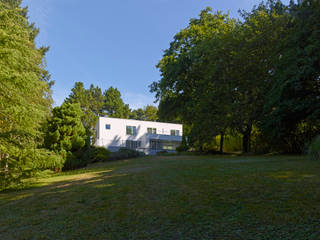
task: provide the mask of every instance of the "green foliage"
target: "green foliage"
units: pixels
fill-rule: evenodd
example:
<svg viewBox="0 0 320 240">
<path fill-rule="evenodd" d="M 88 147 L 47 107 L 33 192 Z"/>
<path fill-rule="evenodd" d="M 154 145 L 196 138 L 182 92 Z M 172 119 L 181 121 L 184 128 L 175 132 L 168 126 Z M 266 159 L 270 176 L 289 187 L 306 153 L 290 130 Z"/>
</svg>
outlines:
<svg viewBox="0 0 320 240">
<path fill-rule="evenodd" d="M 27 8 L 22 9 L 20 6 L 21 1 L 7 0 L 0 0 L 0 7 L 0 93 L 0 183 L 7 184 L 18 181 L 35 171 L 42 160 L 40 147 L 43 141 L 43 136 L 41 130 L 42 125 L 49 114 L 52 102 L 50 87 L 53 83 L 49 81 L 50 76 L 46 70 L 44 56 L 48 48 L 37 48 L 34 41 L 39 31 L 34 25 L 29 23 L 27 17 Z"/>
<path fill-rule="evenodd" d="M 123 100 L 121 98 L 121 94 L 117 88 L 110 87 L 110 88 L 106 90 L 103 94 L 105 98 L 103 108 L 107 116 L 111 117 L 120 118 L 128 118 L 130 113 L 130 109 L 128 104 L 124 104 Z"/>
<path fill-rule="evenodd" d="M 184 136 L 182 137 L 182 141 L 181 143 L 176 149 L 177 152 L 185 152 L 189 150 L 189 146 L 186 139 L 186 136 Z"/>
<path fill-rule="evenodd" d="M 131 149 L 125 148 L 121 148 L 116 152 L 111 152 L 110 155 L 109 159 L 112 160 L 120 160 L 125 159 L 139 157 L 144 156 L 146 155 L 142 152 Z"/>
<path fill-rule="evenodd" d="M 92 138 L 94 138 L 94 129 L 96 125 L 99 116 L 105 115 L 103 113 L 104 97 L 100 88 L 92 85 L 91 84 L 89 89 L 85 89 L 82 82 L 76 82 L 74 88 L 72 88 L 71 93 L 65 101 L 67 103 L 79 103 L 82 110 L 84 114 L 80 117 L 83 124 L 86 129 L 87 135 L 86 143 L 89 147 Z"/>
<path fill-rule="evenodd" d="M 92 162 L 92 153 L 87 148 L 83 148 L 73 152 L 68 152 L 64 150 L 62 150 L 60 154 L 66 156 L 66 159 L 63 166 L 62 170 L 65 171 L 72 170 L 84 167 L 88 165 L 88 164 Z"/>
<path fill-rule="evenodd" d="M 319 127 L 320 109 L 319 101 L 320 95 L 320 66 L 319 68 L 320 57 L 318 53 L 320 50 L 320 24 L 319 20 L 320 10 L 320 1 L 306 0 L 298 4 L 291 4 L 290 9 L 291 21 L 288 35 L 280 46 L 281 50 L 281 55 L 276 59 L 277 63 L 274 73 L 275 83 L 267 96 L 267 99 L 262 120 L 262 130 L 269 135 L 273 142 L 282 147 L 284 151 L 293 152 L 301 152 L 303 149 L 303 143 L 311 141 L 320 131 Z"/>
<path fill-rule="evenodd" d="M 81 121 L 81 117 L 83 114 L 79 104 L 64 103 L 59 107 L 55 107 L 52 112 L 52 116 L 48 120 L 45 139 L 45 146 L 49 149 L 61 155 L 65 161 L 65 168 L 67 168 L 77 166 L 77 157 L 85 145 L 86 137 L 86 131 Z M 78 164 L 82 166 L 82 162 Z"/>
<path fill-rule="evenodd" d="M 308 155 L 310 159 L 315 160 L 320 160 L 320 136 L 317 136 L 317 137 L 313 139 L 313 140 L 310 144 L 308 148 Z"/>
<path fill-rule="evenodd" d="M 319 77 L 319 51 L 320 47 L 319 26 L 320 5 L 319 1 L 306 0 L 298 4 L 292 2 L 289 6 L 285 6 L 279 1 L 269 0 L 266 4 L 262 3 L 249 12 L 241 11 L 242 20 L 238 21 L 220 12 L 214 12 L 209 8 L 201 12 L 199 18 L 191 20 L 188 26 L 175 35 L 174 39 L 157 66 L 161 73 L 161 80 L 150 85 L 150 91 L 155 92 L 159 105 L 159 115 L 161 119 L 175 119 L 180 118 L 184 124 L 189 126 L 188 135 L 192 147 L 202 150 L 209 145 L 214 145 L 213 141 L 216 136 L 229 134 L 233 135 L 242 134 L 242 152 L 248 152 L 252 150 L 265 152 L 272 149 L 274 145 L 283 146 L 289 152 L 301 152 L 304 140 L 309 140 L 319 133 L 319 100 L 320 96 Z"/>
<path fill-rule="evenodd" d="M 105 147 L 93 147 L 93 157 L 92 162 L 104 162 L 109 160 L 110 153 L 109 149 L 108 151 Z"/>
<path fill-rule="evenodd" d="M 144 109 L 140 108 L 136 110 L 133 110 L 130 114 L 130 119 L 133 119 L 147 121 L 157 121 L 158 119 L 158 111 L 157 107 L 150 105 L 148 105 L 143 108 Z"/>
<path fill-rule="evenodd" d="M 90 147 L 85 147 L 73 153 L 72 156 L 70 156 L 69 160 L 68 158 L 64 165 L 63 170 L 71 170 L 81 168 L 86 166 L 89 164 L 97 162 L 104 162 L 110 160 L 109 155 L 110 155 L 110 151 L 103 147 L 88 146 Z"/>
</svg>

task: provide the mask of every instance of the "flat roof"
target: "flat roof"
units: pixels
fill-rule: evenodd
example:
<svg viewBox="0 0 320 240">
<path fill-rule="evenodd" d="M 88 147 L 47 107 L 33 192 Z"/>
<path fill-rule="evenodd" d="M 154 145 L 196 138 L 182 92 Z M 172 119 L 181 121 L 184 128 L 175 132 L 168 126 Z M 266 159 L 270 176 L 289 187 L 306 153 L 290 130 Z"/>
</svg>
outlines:
<svg viewBox="0 0 320 240">
<path fill-rule="evenodd" d="M 170 124 L 175 125 L 181 125 L 181 126 L 184 124 L 176 123 L 161 122 L 155 121 L 146 121 L 142 120 L 130 119 L 119 118 L 107 117 L 100 117 L 98 118 L 113 119 L 120 120 L 135 121 L 143 122 L 156 123 Z"/>
</svg>

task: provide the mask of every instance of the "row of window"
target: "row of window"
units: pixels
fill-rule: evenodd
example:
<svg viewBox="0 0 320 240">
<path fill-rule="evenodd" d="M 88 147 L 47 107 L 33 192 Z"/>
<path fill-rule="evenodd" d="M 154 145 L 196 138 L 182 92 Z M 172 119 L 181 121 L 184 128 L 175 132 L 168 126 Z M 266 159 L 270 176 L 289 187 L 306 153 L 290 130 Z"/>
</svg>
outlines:
<svg viewBox="0 0 320 240">
<path fill-rule="evenodd" d="M 132 149 L 136 149 L 141 147 L 141 141 L 138 141 L 126 140 L 126 148 Z"/>
<path fill-rule="evenodd" d="M 175 149 L 179 146 L 180 142 L 163 141 L 159 140 L 150 140 L 150 143 L 149 148 L 153 150 L 177 150 Z M 141 141 L 126 140 L 126 148 L 133 149 L 137 149 L 141 148 Z"/>
<path fill-rule="evenodd" d="M 134 136 L 137 135 L 137 131 L 136 126 L 126 126 L 126 135 L 130 135 Z M 157 134 L 157 129 L 155 128 L 147 128 L 147 133 L 150 134 Z M 170 133 L 171 136 L 179 136 L 180 134 L 179 130 L 171 130 Z M 105 127 L 108 131 L 109 130 L 111 129 L 111 125 L 110 124 L 106 124 Z"/>
<path fill-rule="evenodd" d="M 165 141 L 157 140 L 150 140 L 150 149 L 157 150 L 176 150 L 176 149 L 180 144 L 180 142 Z"/>
</svg>

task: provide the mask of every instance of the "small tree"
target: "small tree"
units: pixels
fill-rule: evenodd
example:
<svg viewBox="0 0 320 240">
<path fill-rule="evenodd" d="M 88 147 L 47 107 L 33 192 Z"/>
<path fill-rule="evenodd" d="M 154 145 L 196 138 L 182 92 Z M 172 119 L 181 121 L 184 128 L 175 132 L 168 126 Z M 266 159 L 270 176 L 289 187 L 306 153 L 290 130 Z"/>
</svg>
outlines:
<svg viewBox="0 0 320 240">
<path fill-rule="evenodd" d="M 64 103 L 59 107 L 54 108 L 52 116 L 48 121 L 48 125 L 46 134 L 45 139 L 45 144 L 47 148 L 54 151 L 62 156 L 66 161 L 65 165 L 71 162 L 76 161 L 75 157 L 77 152 L 78 152 L 85 146 L 86 138 L 86 131 L 81 121 L 82 112 L 79 104 Z"/>
</svg>

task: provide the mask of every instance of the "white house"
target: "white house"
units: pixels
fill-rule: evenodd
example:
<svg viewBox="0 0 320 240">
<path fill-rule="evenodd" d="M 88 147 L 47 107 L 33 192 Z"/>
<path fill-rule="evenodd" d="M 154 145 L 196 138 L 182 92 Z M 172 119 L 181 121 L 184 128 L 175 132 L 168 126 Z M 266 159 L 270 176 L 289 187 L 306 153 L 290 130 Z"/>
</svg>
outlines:
<svg viewBox="0 0 320 240">
<path fill-rule="evenodd" d="M 95 145 L 105 147 L 111 151 L 116 151 L 123 147 L 134 149 L 145 152 L 147 154 L 154 154 L 160 151 L 169 151 L 167 152 L 175 151 L 176 147 L 179 146 L 182 140 L 183 129 L 182 124 L 177 124 L 157 122 L 124 119 L 104 117 L 99 117 L 96 129 L 96 138 Z"/>
</svg>

